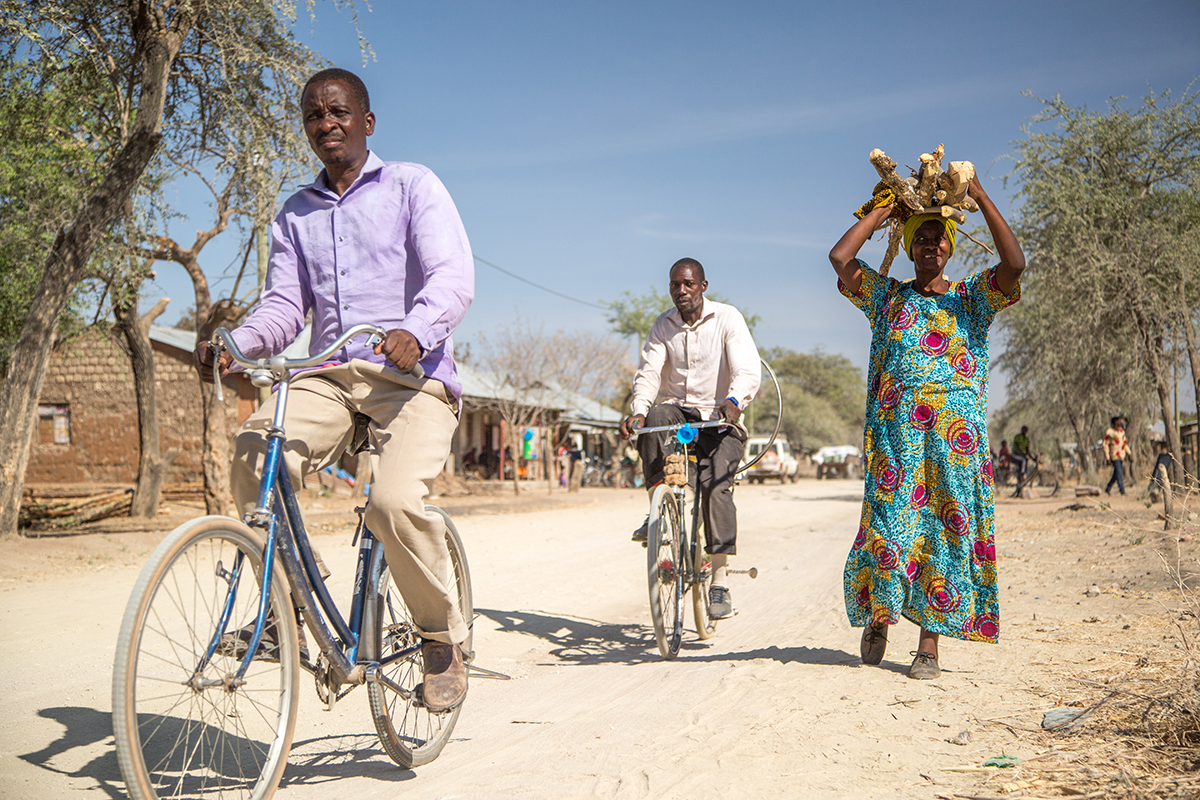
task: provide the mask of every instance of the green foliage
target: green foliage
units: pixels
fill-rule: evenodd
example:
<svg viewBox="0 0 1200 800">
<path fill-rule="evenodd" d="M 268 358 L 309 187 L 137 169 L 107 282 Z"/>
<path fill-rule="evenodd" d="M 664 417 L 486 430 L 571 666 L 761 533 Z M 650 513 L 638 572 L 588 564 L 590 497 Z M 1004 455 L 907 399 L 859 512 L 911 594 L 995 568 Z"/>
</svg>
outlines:
<svg viewBox="0 0 1200 800">
<path fill-rule="evenodd" d="M 1116 98 L 1105 113 L 1069 106 L 1058 97 L 1041 101 L 1046 108 L 1023 126 L 1025 138 L 1015 143 L 1013 178 L 1020 204 L 1011 222 L 1030 264 L 1022 280 L 1023 301 L 997 318 L 1007 344 L 999 361 L 1011 375 L 1010 396 L 1027 411 L 1029 425 L 1042 429 L 1043 437 L 1088 442 L 1101 436 L 1111 414 L 1130 415 L 1132 431 L 1164 412 L 1165 403 L 1155 392 L 1176 355 L 1169 343 L 1181 340 L 1200 302 L 1200 260 L 1196 257 L 1200 232 L 1200 106 L 1190 90 L 1174 101 L 1168 93 L 1147 96 L 1140 107 L 1129 111 Z"/>
<path fill-rule="evenodd" d="M 0 60 L 0 116 L 6 120 L 6 134 L 0 138 L 0 374 L 6 372 L 9 357 L 22 329 L 49 250 L 59 229 L 71 220 L 87 187 L 100 173 L 99 159 L 86 134 L 89 129 L 84 106 L 74 101 L 83 86 L 70 75 L 57 82 L 37 81 L 28 62 Z M 60 324 L 60 334 L 79 327 L 78 308 L 84 303 L 78 291 Z"/>
<path fill-rule="evenodd" d="M 783 347 L 762 350 L 762 356 L 777 373 L 783 398 L 783 419 L 780 432 L 794 447 L 812 450 L 828 445 L 860 444 L 862 437 L 866 399 L 863 373 L 844 356 L 826 354 L 818 349 L 811 353 L 799 353 Z M 755 433 L 769 434 L 774 428 L 778 406 L 773 383 L 766 377 L 761 395 L 755 402 L 753 429 Z"/>
</svg>

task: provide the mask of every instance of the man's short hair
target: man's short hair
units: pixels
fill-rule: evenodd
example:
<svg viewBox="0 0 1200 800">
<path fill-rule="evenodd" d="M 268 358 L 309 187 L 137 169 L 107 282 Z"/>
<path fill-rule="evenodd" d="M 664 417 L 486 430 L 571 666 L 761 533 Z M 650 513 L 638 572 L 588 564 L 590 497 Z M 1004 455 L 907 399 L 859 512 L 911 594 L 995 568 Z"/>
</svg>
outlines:
<svg viewBox="0 0 1200 800">
<path fill-rule="evenodd" d="M 698 274 L 700 280 L 705 281 L 706 279 L 704 269 L 700 262 L 692 258 L 686 257 L 680 259 L 672 265 L 670 271 L 673 272 L 676 267 L 685 266 L 689 266 L 694 268 Z"/>
<path fill-rule="evenodd" d="M 363 81 L 355 74 L 347 70 L 339 68 L 329 68 L 318 72 L 309 78 L 302 89 L 301 100 L 310 86 L 317 83 L 336 81 L 347 84 L 358 101 L 364 115 L 370 111 L 369 93 Z"/>
</svg>

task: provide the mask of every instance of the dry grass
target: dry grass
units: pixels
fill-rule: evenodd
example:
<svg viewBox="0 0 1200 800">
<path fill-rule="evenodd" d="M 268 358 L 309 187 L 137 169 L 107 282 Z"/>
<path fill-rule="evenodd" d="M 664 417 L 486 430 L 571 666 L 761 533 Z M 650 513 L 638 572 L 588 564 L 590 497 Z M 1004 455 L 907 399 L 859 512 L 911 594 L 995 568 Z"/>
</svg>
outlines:
<svg viewBox="0 0 1200 800">
<path fill-rule="evenodd" d="M 1118 660 L 1093 669 L 1062 674 L 1064 705 L 1080 711 L 1076 719 L 1053 731 L 1003 723 L 1016 737 L 1039 751 L 1012 769 L 1000 770 L 971 793 L 945 795 L 963 800 L 991 798 L 1137 798 L 1141 800 L 1200 797 L 1200 561 L 1195 556 L 1200 527 L 1190 516 L 1196 505 L 1195 497 L 1176 498 L 1176 523 L 1169 541 L 1175 542 L 1174 553 L 1158 551 L 1159 567 L 1169 577 L 1169 589 L 1152 593 L 1162 609 L 1161 616 L 1138 625 L 1137 635 L 1119 643 Z M 1162 536 L 1162 517 L 1152 508 L 1146 514 L 1110 516 L 1125 529 Z"/>
</svg>

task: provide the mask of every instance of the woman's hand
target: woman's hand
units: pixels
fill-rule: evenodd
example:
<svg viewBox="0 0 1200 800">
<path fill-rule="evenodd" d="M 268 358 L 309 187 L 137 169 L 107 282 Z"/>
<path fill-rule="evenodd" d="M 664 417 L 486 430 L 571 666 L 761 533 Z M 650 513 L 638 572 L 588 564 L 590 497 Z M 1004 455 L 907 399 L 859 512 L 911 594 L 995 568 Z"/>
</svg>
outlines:
<svg viewBox="0 0 1200 800">
<path fill-rule="evenodd" d="M 858 292 L 861 287 L 862 273 L 856 258 L 859 251 L 867 239 L 889 219 L 895 211 L 894 203 L 875 208 L 854 224 L 843 236 L 829 253 L 829 259 L 842 283 L 852 292 Z"/>
<path fill-rule="evenodd" d="M 972 175 L 968 182 L 967 191 L 967 195 L 973 199 L 978 203 L 981 197 L 988 197 L 980 182 L 977 173 Z"/>
<path fill-rule="evenodd" d="M 987 224 L 997 250 L 1000 260 L 996 273 L 996 285 L 1006 295 L 1011 295 L 1018 285 L 1020 276 L 1026 265 L 1024 254 L 1013 232 L 983 188 L 977 175 L 973 175 L 968 184 L 968 195 L 977 202 Z"/>
</svg>

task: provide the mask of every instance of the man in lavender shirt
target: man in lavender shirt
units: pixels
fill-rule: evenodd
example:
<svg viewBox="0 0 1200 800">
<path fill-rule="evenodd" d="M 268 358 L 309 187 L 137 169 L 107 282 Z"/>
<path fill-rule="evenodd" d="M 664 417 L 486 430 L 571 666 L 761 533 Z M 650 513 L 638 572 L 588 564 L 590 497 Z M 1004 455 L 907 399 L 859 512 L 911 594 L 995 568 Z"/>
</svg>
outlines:
<svg viewBox="0 0 1200 800">
<path fill-rule="evenodd" d="M 325 166 L 317 179 L 289 198 L 274 223 L 269 270 L 260 303 L 232 336 L 247 357 L 269 357 L 282 351 L 303 328 L 308 313 L 312 320 L 311 354 L 321 351 L 353 324 L 372 323 L 387 329 L 385 341 L 371 349 L 364 336 L 345 347 L 335 362 L 294 379 L 287 407 L 285 460 L 296 486 L 303 474 L 333 464 L 351 441 L 356 413 L 368 418 L 374 480 L 365 522 L 385 548 L 386 562 L 423 638 L 424 702 L 434 712 L 455 708 L 466 694 L 467 680 L 460 645 L 467 637 L 468 625 L 443 579 L 449 568 L 443 519 L 423 508 L 429 485 L 444 466 L 457 423 L 461 387 L 454 364 L 451 336 L 474 297 L 474 276 L 471 249 L 456 207 L 440 180 L 423 165 L 381 161 L 365 144 L 376 126 L 366 88 L 358 77 L 342 69 L 327 69 L 311 77 L 302 91 L 303 124 L 311 147 Z M 235 502 L 245 512 L 257 505 L 258 472 L 265 450 L 264 428 L 272 421 L 273 399 L 249 418 L 237 436 L 231 479 Z M 195 357 L 202 375 L 211 375 L 212 352 L 208 342 L 200 342 Z M 427 377 L 419 381 L 408 374 L 419 361 Z M 227 352 L 221 361 L 222 374 L 229 365 Z"/>
</svg>

